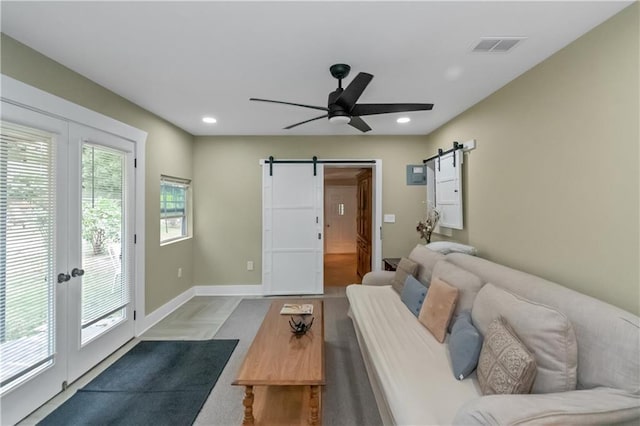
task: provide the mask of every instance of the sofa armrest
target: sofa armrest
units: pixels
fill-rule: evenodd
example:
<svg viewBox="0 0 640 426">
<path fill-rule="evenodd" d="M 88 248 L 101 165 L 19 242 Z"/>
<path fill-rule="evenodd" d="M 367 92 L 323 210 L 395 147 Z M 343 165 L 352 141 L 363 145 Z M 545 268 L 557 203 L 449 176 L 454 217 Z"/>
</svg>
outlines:
<svg viewBox="0 0 640 426">
<path fill-rule="evenodd" d="M 637 422 L 640 417 L 640 395 L 631 394 L 621 390 L 601 387 L 588 390 L 583 390 L 546 394 L 512 395 L 491 395 L 478 398 L 470 401 L 461 407 L 454 419 L 454 425 L 505 425 L 576 424 L 580 425 L 621 423 L 633 420 Z"/>
<path fill-rule="evenodd" d="M 390 285 L 395 273 L 394 271 L 373 271 L 368 273 L 363 277 L 362 282 L 363 285 L 371 285 L 375 286 Z"/>
</svg>

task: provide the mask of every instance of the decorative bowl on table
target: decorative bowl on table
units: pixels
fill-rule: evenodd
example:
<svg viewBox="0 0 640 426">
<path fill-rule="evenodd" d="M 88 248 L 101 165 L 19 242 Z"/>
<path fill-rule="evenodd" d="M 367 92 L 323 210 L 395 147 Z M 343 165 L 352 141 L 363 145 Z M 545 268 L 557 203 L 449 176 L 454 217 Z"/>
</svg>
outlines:
<svg viewBox="0 0 640 426">
<path fill-rule="evenodd" d="M 300 336 L 304 335 L 307 331 L 311 329 L 312 325 L 313 325 L 314 317 L 307 315 L 299 315 L 297 316 L 291 316 L 289 320 L 289 324 L 291 328 L 292 333 L 296 336 Z"/>
</svg>

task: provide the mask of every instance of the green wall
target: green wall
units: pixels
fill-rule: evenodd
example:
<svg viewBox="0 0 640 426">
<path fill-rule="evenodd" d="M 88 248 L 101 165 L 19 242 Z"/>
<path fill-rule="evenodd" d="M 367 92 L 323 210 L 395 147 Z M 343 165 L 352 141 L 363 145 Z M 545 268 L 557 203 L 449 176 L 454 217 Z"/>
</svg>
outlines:
<svg viewBox="0 0 640 426">
<path fill-rule="evenodd" d="M 396 213 L 396 223 L 382 225 L 382 257 L 399 257 L 407 254 L 420 241 L 414 227 L 424 215 L 425 186 L 406 186 L 406 164 L 419 164 L 428 154 L 424 137 L 366 136 L 306 137 L 196 137 L 194 149 L 195 199 L 194 284 L 202 285 L 261 284 L 262 231 L 262 174 L 259 160 L 272 156 L 282 159 L 311 159 L 314 155 L 321 159 L 382 159 L 382 213 Z M 246 271 L 247 260 L 255 261 L 255 271 Z"/>
<path fill-rule="evenodd" d="M 148 135 L 146 146 L 146 272 L 145 301 L 148 314 L 191 287 L 193 282 L 191 263 L 193 243 L 191 239 L 161 247 L 159 243 L 159 198 L 160 174 L 192 178 L 192 158 L 193 136 L 153 114 L 9 37 L 1 33 L 0 45 L 1 49 L 0 70 L 5 75 L 145 131 Z M 177 267 L 183 267 L 183 278 L 177 278 Z"/>
<path fill-rule="evenodd" d="M 465 230 L 454 232 L 453 238 L 476 246 L 483 257 L 547 278 L 640 315 L 639 184 L 639 98 L 639 4 L 635 3 L 428 136 L 429 151 L 449 146 L 452 140 L 464 141 L 475 138 L 478 148 L 465 155 Z"/>
</svg>

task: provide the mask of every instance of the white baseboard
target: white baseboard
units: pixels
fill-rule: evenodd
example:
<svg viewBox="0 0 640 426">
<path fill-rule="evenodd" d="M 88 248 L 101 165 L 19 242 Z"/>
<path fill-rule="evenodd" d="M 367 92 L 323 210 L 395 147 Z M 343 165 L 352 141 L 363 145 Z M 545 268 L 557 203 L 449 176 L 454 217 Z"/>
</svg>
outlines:
<svg viewBox="0 0 640 426">
<path fill-rule="evenodd" d="M 149 314 L 145 316 L 139 315 L 136 326 L 136 337 L 138 337 L 178 308 L 195 296 L 263 296 L 263 287 L 260 283 L 259 285 L 200 285 L 194 286 L 182 293 Z"/>
<path fill-rule="evenodd" d="M 136 336 L 138 337 L 167 316 L 192 298 L 196 294 L 195 287 L 192 287 L 185 291 L 149 314 L 139 319 L 141 326 L 136 328 Z"/>
<path fill-rule="evenodd" d="M 194 291 L 195 296 L 263 296 L 263 287 L 260 283 L 259 285 L 199 285 L 192 287 Z"/>
</svg>

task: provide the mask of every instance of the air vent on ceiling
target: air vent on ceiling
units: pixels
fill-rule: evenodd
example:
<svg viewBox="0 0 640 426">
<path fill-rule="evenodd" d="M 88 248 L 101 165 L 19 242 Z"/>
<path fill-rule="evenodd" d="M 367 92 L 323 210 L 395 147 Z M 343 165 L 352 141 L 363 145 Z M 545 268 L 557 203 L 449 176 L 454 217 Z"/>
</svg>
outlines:
<svg viewBox="0 0 640 426">
<path fill-rule="evenodd" d="M 482 38 L 480 42 L 471 50 L 474 52 L 498 52 L 502 53 L 510 51 L 511 49 L 525 39 L 525 37 L 488 37 L 486 38 Z"/>
</svg>

